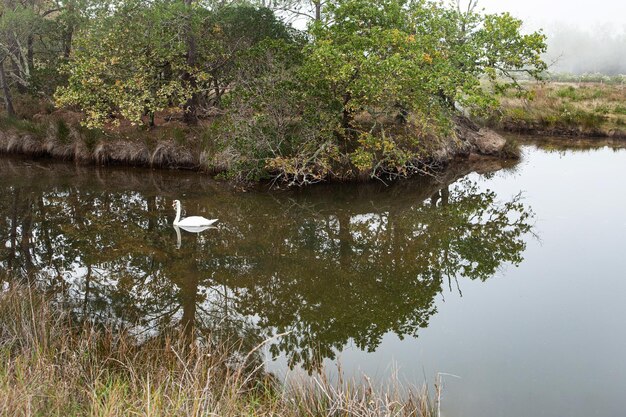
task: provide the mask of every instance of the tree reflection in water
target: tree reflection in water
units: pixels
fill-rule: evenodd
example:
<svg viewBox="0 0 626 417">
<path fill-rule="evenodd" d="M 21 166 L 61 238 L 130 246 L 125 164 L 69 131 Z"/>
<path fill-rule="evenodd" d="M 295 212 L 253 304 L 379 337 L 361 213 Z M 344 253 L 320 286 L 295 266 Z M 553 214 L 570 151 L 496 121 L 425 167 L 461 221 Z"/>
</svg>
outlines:
<svg viewBox="0 0 626 417">
<path fill-rule="evenodd" d="M 372 185 L 322 187 L 291 193 L 233 193 L 203 179 L 185 174 L 79 168 L 62 165 L 33 165 L 8 159 L 0 161 L 0 233 L 1 249 L 0 266 L 18 277 L 30 276 L 60 303 L 64 303 L 79 318 L 131 329 L 142 339 L 158 337 L 175 328 L 184 328 L 192 337 L 237 341 L 242 352 L 279 333 L 290 333 L 273 341 L 270 350 L 273 355 L 286 354 L 291 366 L 301 366 L 312 371 L 352 340 L 361 349 L 374 351 L 386 333 L 392 332 L 401 337 L 416 336 L 435 312 L 435 297 L 460 278 L 485 281 L 505 263 L 516 265 L 522 261 L 526 235 L 531 231 L 531 211 L 517 197 L 501 203 L 494 192 L 479 189 L 476 184 L 462 176 L 471 170 L 467 166 L 446 173 L 447 178 L 407 181 L 385 189 Z M 171 200 L 184 194 L 189 212 L 219 216 L 220 228 L 199 234 L 183 233 L 180 249 L 172 223 Z"/>
</svg>

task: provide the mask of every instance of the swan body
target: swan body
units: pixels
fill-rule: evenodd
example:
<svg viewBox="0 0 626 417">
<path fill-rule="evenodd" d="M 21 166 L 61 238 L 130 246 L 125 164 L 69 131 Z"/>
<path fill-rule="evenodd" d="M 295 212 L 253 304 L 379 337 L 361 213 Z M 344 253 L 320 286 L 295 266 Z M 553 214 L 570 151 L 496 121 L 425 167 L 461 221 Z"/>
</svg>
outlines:
<svg viewBox="0 0 626 417">
<path fill-rule="evenodd" d="M 184 229 L 187 228 L 197 228 L 208 227 L 212 225 L 218 221 L 218 219 L 207 219 L 203 217 L 199 216 L 193 216 L 187 217 L 181 220 L 180 218 L 181 212 L 181 204 L 179 200 L 174 200 L 173 207 L 176 211 L 176 216 L 173 222 L 173 225 Z"/>
</svg>

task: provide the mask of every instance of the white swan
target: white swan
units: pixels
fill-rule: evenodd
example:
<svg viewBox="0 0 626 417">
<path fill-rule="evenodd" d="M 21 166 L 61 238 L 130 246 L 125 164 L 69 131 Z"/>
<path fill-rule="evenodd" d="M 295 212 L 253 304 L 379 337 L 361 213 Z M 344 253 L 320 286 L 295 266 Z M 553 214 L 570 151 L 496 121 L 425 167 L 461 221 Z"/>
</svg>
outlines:
<svg viewBox="0 0 626 417">
<path fill-rule="evenodd" d="M 173 207 L 176 211 L 176 217 L 173 222 L 173 225 L 182 228 L 196 228 L 207 227 L 212 225 L 218 221 L 218 219 L 207 219 L 203 217 L 197 216 L 193 216 L 185 218 L 181 220 L 180 218 L 181 212 L 181 204 L 179 200 L 174 200 Z"/>
</svg>

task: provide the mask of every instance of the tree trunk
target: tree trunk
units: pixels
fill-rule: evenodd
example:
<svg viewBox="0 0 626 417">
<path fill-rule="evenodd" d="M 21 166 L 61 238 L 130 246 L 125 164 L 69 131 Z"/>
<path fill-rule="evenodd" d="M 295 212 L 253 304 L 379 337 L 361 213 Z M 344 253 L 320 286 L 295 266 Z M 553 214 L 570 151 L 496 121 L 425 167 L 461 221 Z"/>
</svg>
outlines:
<svg viewBox="0 0 626 417">
<path fill-rule="evenodd" d="M 213 79 L 215 98 L 215 106 L 219 108 L 221 107 L 221 98 L 222 92 L 219 85 L 219 82 L 216 75 Z"/>
<path fill-rule="evenodd" d="M 83 319 L 87 319 L 88 306 L 91 289 L 92 266 L 89 264 L 85 266 L 87 266 L 87 273 L 85 279 L 85 287 L 83 303 L 82 311 Z"/>
<path fill-rule="evenodd" d="M 196 64 L 197 56 L 195 35 L 194 35 L 191 21 L 192 17 L 192 0 L 184 0 L 184 3 L 187 8 L 187 12 L 185 26 L 185 35 L 187 46 L 187 65 L 193 68 Z M 198 95 L 195 91 L 196 87 L 196 81 L 192 74 L 187 70 L 183 75 L 184 80 L 192 90 L 192 94 L 185 104 L 184 121 L 189 124 L 197 124 L 197 111 Z"/>
<path fill-rule="evenodd" d="M 148 223 L 147 230 L 152 232 L 156 229 L 157 225 L 156 217 L 158 212 L 157 211 L 157 196 L 152 196 L 146 198 L 147 209 L 149 217 L 148 218 Z"/>
<path fill-rule="evenodd" d="M 63 56 L 66 60 L 70 57 L 74 31 L 74 25 L 71 21 L 72 20 L 71 16 L 73 15 L 74 11 L 74 7 L 73 2 L 68 2 L 66 12 L 67 15 L 70 16 L 70 23 L 68 25 L 63 32 L 62 44 L 63 48 Z"/>
<path fill-rule="evenodd" d="M 350 92 L 346 92 L 343 97 L 344 101 L 343 102 L 342 126 L 345 130 L 350 129 L 352 121 L 353 116 L 352 113 L 348 107 L 349 102 L 350 102 L 352 97 Z"/>
<path fill-rule="evenodd" d="M 31 245 L 32 225 L 33 221 L 32 217 L 33 205 L 31 198 L 29 196 L 25 202 L 24 212 L 25 212 L 24 218 L 22 224 L 22 231 L 21 242 L 20 246 L 22 255 L 24 260 L 24 267 L 29 275 L 34 269 L 33 261 L 31 253 Z"/>
<path fill-rule="evenodd" d="M 352 258 L 354 241 L 350 228 L 350 215 L 344 211 L 337 213 L 337 217 L 339 228 L 337 237 L 339 241 L 339 260 L 341 269 L 345 271 L 349 268 L 352 262 Z"/>
<path fill-rule="evenodd" d="M 442 206 L 444 207 L 449 205 L 449 199 L 450 195 L 449 186 L 446 186 L 442 188 L 440 192 L 442 197 Z"/>
<path fill-rule="evenodd" d="M 319 1 L 314 1 L 315 11 L 315 19 L 316 21 L 320 21 L 321 19 L 321 0 L 317 0 Z"/>
<path fill-rule="evenodd" d="M 15 35 L 11 33 L 12 34 L 8 34 L 8 48 L 10 52 L 14 58 L 10 60 L 11 65 L 14 76 L 20 79 L 25 79 L 25 75 L 20 67 L 23 63 L 18 64 L 16 59 L 23 60 L 23 56 L 18 45 Z M 25 94 L 27 91 L 27 89 L 19 80 L 16 84 L 17 91 L 21 94 Z"/>
<path fill-rule="evenodd" d="M 180 290 L 178 296 L 183 312 L 180 323 L 182 332 L 185 339 L 185 344 L 188 348 L 192 346 L 195 338 L 197 308 L 198 300 L 198 293 L 199 285 L 198 272 L 194 264 L 194 270 L 180 281 Z"/>
<path fill-rule="evenodd" d="M 63 56 L 65 59 L 69 59 L 71 52 L 71 47 L 73 36 L 73 28 L 68 28 L 65 33 L 64 35 L 63 44 Z"/>
<path fill-rule="evenodd" d="M 28 36 L 27 41 L 27 64 L 31 72 L 34 68 L 34 39 L 32 34 Z"/>
<path fill-rule="evenodd" d="M 13 269 L 16 256 L 17 234 L 17 227 L 18 207 L 19 191 L 16 191 L 14 195 L 12 196 L 14 200 L 13 199 L 11 218 L 11 226 L 9 234 L 9 252 L 7 258 L 7 266 L 9 270 Z"/>
<path fill-rule="evenodd" d="M 0 63 L 0 83 L 3 91 L 5 108 L 8 116 L 13 118 L 15 115 L 15 111 L 13 106 L 13 102 L 9 86 L 8 85 L 5 71 L 4 66 L 4 58 Z"/>
<path fill-rule="evenodd" d="M 46 251 L 46 255 L 45 262 L 50 265 L 53 263 L 54 255 L 54 251 L 51 240 L 47 221 L 48 215 L 44 201 L 41 193 L 38 198 L 39 213 L 41 225 L 41 230 L 43 241 Z"/>
</svg>

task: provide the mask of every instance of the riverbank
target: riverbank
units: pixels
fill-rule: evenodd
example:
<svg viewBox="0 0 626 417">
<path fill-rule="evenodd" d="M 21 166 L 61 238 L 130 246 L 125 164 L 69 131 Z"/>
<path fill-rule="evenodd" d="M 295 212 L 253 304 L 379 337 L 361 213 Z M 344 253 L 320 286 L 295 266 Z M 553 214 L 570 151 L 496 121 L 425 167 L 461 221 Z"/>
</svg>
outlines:
<svg viewBox="0 0 626 417">
<path fill-rule="evenodd" d="M 216 160 L 220 155 L 210 153 L 209 138 L 202 134 L 202 129 L 184 129 L 175 125 L 151 130 L 136 128 L 128 128 L 114 132 L 84 128 L 77 122 L 72 123 L 71 116 L 41 115 L 34 120 L 0 117 L 0 152 L 10 154 L 19 154 L 33 156 L 42 156 L 84 164 L 109 165 L 121 165 L 143 167 L 196 170 L 216 174 L 226 171 L 228 162 L 225 157 L 222 161 Z M 80 114 L 73 117 L 80 118 Z"/>
<path fill-rule="evenodd" d="M 488 121 L 489 126 L 498 130 L 509 132 L 541 136 L 590 137 L 626 138 L 626 86 L 619 84 L 584 82 L 549 82 L 545 83 L 525 83 L 524 87 L 531 98 L 519 97 L 514 90 L 506 92 L 498 110 Z"/>
<path fill-rule="evenodd" d="M 123 329 L 95 327 L 87 323 L 79 323 L 32 287 L 10 284 L 6 281 L 0 297 L 0 416 L 125 416 L 146 415 L 154 417 L 215 415 L 226 416 L 259 415 L 286 416 L 311 416 L 340 414 L 346 416 L 432 416 L 432 404 L 425 390 L 412 391 L 397 386 L 384 391 L 372 388 L 368 381 L 333 384 L 321 377 L 284 384 L 273 375 L 265 373 L 254 359 L 263 346 L 257 346 L 245 356 L 238 352 L 236 341 L 215 345 L 210 342 L 189 341 L 190 328 L 176 334 L 139 341 L 125 333 Z"/>
<path fill-rule="evenodd" d="M 191 170 L 238 182 L 256 182 L 264 180 L 271 180 L 290 185 L 305 185 L 316 182 L 345 182 L 360 181 L 376 178 L 395 178 L 440 171 L 456 159 L 475 159 L 483 157 L 511 160 L 519 159 L 520 153 L 516 141 L 505 139 L 490 129 L 481 128 L 467 119 L 457 118 L 453 120 L 454 127 L 448 136 L 438 139 L 428 138 L 420 143 L 416 156 L 408 159 L 396 170 L 379 172 L 371 169 L 360 169 L 350 162 L 349 155 L 335 154 L 335 166 L 319 167 L 319 175 L 307 174 L 302 178 L 299 165 L 307 162 L 294 159 L 261 159 L 254 164 L 263 166 L 266 174 L 259 177 L 250 177 L 242 167 L 251 163 L 232 146 L 224 146 L 225 141 L 214 128 L 214 120 L 195 126 L 188 126 L 176 122 L 164 123 L 154 128 L 137 127 L 128 125 L 107 130 L 87 129 L 80 124 L 81 114 L 66 111 L 47 114 L 36 114 L 31 119 L 0 118 L 0 153 L 52 158 L 81 164 L 110 165 Z"/>
</svg>

